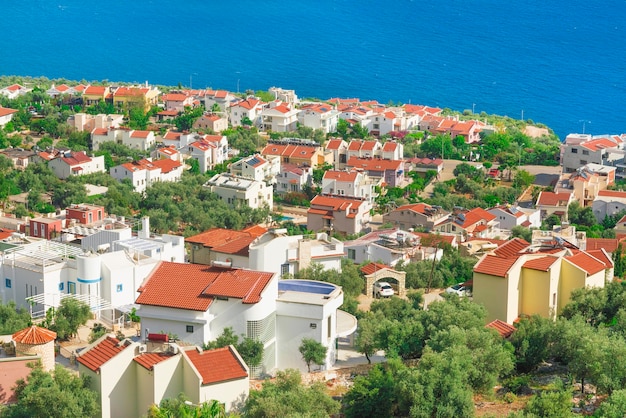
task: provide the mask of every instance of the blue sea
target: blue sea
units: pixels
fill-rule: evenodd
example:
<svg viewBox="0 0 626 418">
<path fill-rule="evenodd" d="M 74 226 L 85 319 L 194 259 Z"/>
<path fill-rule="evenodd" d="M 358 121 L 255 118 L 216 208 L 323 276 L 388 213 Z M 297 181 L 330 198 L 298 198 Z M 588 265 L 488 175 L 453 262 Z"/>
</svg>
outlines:
<svg viewBox="0 0 626 418">
<path fill-rule="evenodd" d="M 232 91 L 265 90 L 272 86 L 294 89 L 300 97 L 330 98 L 335 96 L 429 105 L 499 114 L 541 122 L 552 128 L 562 138 L 570 132 L 601 134 L 626 133 L 626 0 L 551 0 L 507 1 L 503 0 L 379 1 L 369 0 L 213 1 L 201 0 L 167 1 L 20 0 L 3 2 L 0 44 L 0 74 L 57 77 L 72 79 L 123 81 L 227 89 Z"/>
</svg>

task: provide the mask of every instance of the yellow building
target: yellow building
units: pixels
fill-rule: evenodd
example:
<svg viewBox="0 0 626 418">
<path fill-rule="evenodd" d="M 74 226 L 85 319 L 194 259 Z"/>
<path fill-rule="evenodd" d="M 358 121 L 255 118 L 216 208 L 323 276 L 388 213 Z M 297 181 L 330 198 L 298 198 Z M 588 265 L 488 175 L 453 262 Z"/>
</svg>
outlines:
<svg viewBox="0 0 626 418">
<path fill-rule="evenodd" d="M 487 318 L 488 322 L 498 319 L 511 324 L 520 316 L 537 314 L 549 318 L 555 318 L 569 301 L 573 290 L 586 287 L 603 287 L 606 282 L 613 280 L 613 263 L 608 253 L 602 249 L 598 250 L 582 251 L 573 246 L 561 241 L 548 245 L 532 246 L 522 239 L 516 238 L 503 244 L 491 252 L 482 256 L 474 268 L 473 279 L 473 293 L 474 301 L 484 305 L 488 311 Z"/>
<path fill-rule="evenodd" d="M 146 86 L 144 87 L 119 87 L 113 91 L 113 103 L 116 108 L 124 110 L 134 106 L 142 106 L 145 112 L 149 111 L 151 107 L 156 105 L 160 91 L 157 89 Z"/>
</svg>

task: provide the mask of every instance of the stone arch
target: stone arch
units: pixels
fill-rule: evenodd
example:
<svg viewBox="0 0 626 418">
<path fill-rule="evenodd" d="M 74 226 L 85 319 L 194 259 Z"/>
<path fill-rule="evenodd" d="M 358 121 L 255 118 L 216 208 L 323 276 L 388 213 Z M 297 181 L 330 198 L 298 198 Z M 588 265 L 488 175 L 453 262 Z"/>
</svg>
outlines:
<svg viewBox="0 0 626 418">
<path fill-rule="evenodd" d="M 392 268 L 385 266 L 386 267 L 376 269 L 371 274 L 365 274 L 366 284 L 365 292 L 369 296 L 373 295 L 373 287 L 374 283 L 383 279 L 388 278 L 393 279 L 394 282 L 397 283 L 397 293 L 399 297 L 404 297 L 406 293 L 406 272 L 402 272 L 394 270 Z M 393 283 L 391 283 L 393 287 Z"/>
</svg>

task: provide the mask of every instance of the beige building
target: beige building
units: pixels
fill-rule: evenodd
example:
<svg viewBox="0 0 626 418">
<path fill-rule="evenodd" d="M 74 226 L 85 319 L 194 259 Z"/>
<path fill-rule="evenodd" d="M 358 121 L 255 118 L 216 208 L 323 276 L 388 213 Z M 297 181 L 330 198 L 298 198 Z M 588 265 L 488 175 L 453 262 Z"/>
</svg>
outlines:
<svg viewBox="0 0 626 418">
<path fill-rule="evenodd" d="M 383 216 L 383 223 L 391 223 L 401 229 L 419 228 L 423 228 L 429 231 L 433 230 L 436 226 L 447 220 L 450 213 L 444 210 L 439 206 L 433 206 L 423 203 L 418 203 L 401 206 L 384 215 Z"/>
<path fill-rule="evenodd" d="M 482 256 L 474 268 L 473 279 L 473 297 L 475 302 L 484 305 L 487 310 L 487 322 L 498 319 L 511 324 L 521 316 L 537 314 L 547 318 L 555 318 L 569 301 L 573 290 L 588 287 L 603 287 L 605 283 L 613 279 L 613 263 L 609 255 L 603 250 L 583 251 L 564 241 L 556 239 L 536 245 L 530 245 L 522 239 L 516 238 L 499 246 L 492 251 Z"/>
<path fill-rule="evenodd" d="M 262 181 L 257 181 L 234 176 L 227 174 L 216 174 L 203 186 L 210 188 L 211 192 L 215 193 L 222 200 L 232 207 L 247 206 L 253 209 L 259 209 L 266 205 L 271 211 L 273 207 L 273 188 Z"/>
<path fill-rule="evenodd" d="M 356 234 L 369 229 L 371 204 L 370 201 L 345 198 L 322 196 L 318 195 L 313 198 L 309 209 L 307 212 L 307 229 L 314 231 L 322 231 L 337 232 L 345 234 Z"/>
<path fill-rule="evenodd" d="M 233 346 L 213 350 L 204 351 L 194 346 L 182 347 L 170 342 L 166 334 L 148 334 L 143 342 L 133 342 L 127 339 L 122 341 L 110 336 L 104 336 L 78 355 L 79 371 L 80 375 L 90 377 L 90 387 L 98 393 L 102 418 L 129 417 L 139 417 L 145 415 L 151 405 L 160 403 L 164 398 L 175 398 L 182 392 L 195 404 L 216 400 L 225 405 L 226 411 L 233 409 L 241 399 L 247 398 L 249 390 L 249 377 L 248 368 Z"/>
</svg>

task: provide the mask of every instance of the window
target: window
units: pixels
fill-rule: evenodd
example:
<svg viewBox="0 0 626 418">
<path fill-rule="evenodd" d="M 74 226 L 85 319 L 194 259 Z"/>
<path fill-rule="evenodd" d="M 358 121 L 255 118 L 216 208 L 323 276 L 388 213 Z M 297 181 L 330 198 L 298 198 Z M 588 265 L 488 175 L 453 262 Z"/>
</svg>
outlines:
<svg viewBox="0 0 626 418">
<path fill-rule="evenodd" d="M 571 153 L 575 153 L 574 154 L 578 153 L 578 150 L 576 148 L 572 148 L 571 151 Z"/>
<path fill-rule="evenodd" d="M 6 288 L 10 288 L 12 287 L 12 283 L 11 279 L 7 278 L 5 278 L 5 286 Z"/>
<path fill-rule="evenodd" d="M 584 155 L 589 155 L 589 151 L 587 150 L 583 150 L 582 153 Z"/>
<path fill-rule="evenodd" d="M 116 284 L 116 292 L 122 292 L 123 288 L 123 285 L 122 284 L 118 284 L 117 286 Z"/>
<path fill-rule="evenodd" d="M 63 291 L 64 289 L 64 284 L 62 281 L 60 284 L 59 282 L 58 289 L 59 291 Z"/>
<path fill-rule="evenodd" d="M 68 280 L 68 292 L 66 293 L 72 294 L 76 294 L 76 286 L 75 282 L 69 282 Z"/>
<path fill-rule="evenodd" d="M 289 274 L 290 270 L 289 268 L 289 264 L 287 263 L 285 263 L 281 265 L 281 276 L 283 276 L 287 274 Z"/>
<path fill-rule="evenodd" d="M 356 256 L 356 250 L 354 249 L 348 249 L 348 258 L 352 260 L 355 260 Z"/>
<path fill-rule="evenodd" d="M 332 317 L 330 316 L 328 317 L 327 326 L 327 338 L 331 338 L 332 334 Z"/>
<path fill-rule="evenodd" d="M 194 331 L 194 326 L 192 325 L 186 325 L 186 332 L 189 333 L 193 333 Z"/>
<path fill-rule="evenodd" d="M 580 164 L 582 165 L 586 165 L 587 164 L 587 160 L 580 160 Z"/>
</svg>

